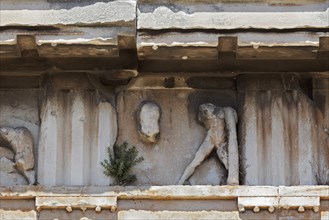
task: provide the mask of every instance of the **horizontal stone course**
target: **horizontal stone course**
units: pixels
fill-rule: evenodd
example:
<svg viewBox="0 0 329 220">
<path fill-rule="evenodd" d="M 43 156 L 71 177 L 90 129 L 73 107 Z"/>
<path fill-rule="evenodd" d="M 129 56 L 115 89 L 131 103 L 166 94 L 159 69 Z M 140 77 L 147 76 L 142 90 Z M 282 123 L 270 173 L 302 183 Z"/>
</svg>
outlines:
<svg viewBox="0 0 329 220">
<path fill-rule="evenodd" d="M 217 219 L 221 219 L 225 220 L 229 219 L 233 220 L 236 219 L 240 219 L 239 214 L 239 213 L 234 211 L 232 212 L 210 211 L 198 211 L 192 212 L 170 211 L 159 211 L 155 212 L 151 211 L 135 210 L 130 210 L 126 211 L 120 211 L 118 214 L 118 220 L 122 220 L 143 219 L 151 219 L 155 220 L 170 219 L 198 219 L 202 220 Z"/>
<path fill-rule="evenodd" d="M 144 29 L 156 30 L 167 29 L 214 29 L 221 30 L 244 29 L 280 29 L 309 28 L 329 28 L 328 15 L 328 9 L 325 11 L 303 12 L 202 12 L 196 12 L 192 14 L 188 14 L 182 11 L 175 12 L 171 8 L 164 6 L 160 6 L 152 12 L 144 13 L 138 10 L 138 20 L 137 29 Z"/>
<path fill-rule="evenodd" d="M 233 199 L 239 197 L 273 197 L 277 196 L 296 197 L 319 197 L 322 199 L 329 199 L 329 186 L 301 186 L 285 187 L 263 186 L 134 186 L 122 187 L 118 186 L 108 187 L 99 187 L 95 186 L 83 187 L 62 187 L 56 186 L 52 187 L 48 186 L 18 186 L 14 187 L 0 187 L 0 199 L 17 198 L 21 199 L 32 198 L 39 196 L 116 196 L 120 199 L 141 199 L 145 198 L 150 199 L 201 199 Z"/>
<path fill-rule="evenodd" d="M 82 6 L 77 5 L 74 7 L 66 9 L 37 9 L 33 10 L 29 9 L 20 9 L 2 10 L 0 18 L 0 26 L 41 26 L 64 25 L 99 25 L 97 24 L 107 25 L 114 24 L 124 26 L 134 26 L 135 16 L 136 1 L 116 0 L 118 1 L 102 2 L 97 2 L 93 4 Z"/>
<path fill-rule="evenodd" d="M 30 211 L 12 210 L 6 210 L 0 209 L 0 219 L 3 220 L 37 220 L 37 215 L 36 211 Z"/>
<path fill-rule="evenodd" d="M 324 199 L 329 199 L 329 186 L 280 186 L 279 189 L 279 195 L 283 196 L 287 196 L 287 197 L 291 196 L 302 197 L 308 196 L 310 197 L 314 197 L 318 196 Z"/>
</svg>

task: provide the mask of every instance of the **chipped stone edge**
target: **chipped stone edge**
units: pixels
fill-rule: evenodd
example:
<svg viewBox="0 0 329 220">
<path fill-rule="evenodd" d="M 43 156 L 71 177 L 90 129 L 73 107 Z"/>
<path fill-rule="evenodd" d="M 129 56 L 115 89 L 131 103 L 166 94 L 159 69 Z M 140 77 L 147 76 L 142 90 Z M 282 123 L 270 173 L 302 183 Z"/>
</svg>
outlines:
<svg viewBox="0 0 329 220">
<path fill-rule="evenodd" d="M 324 11 L 302 12 L 197 12 L 192 14 L 188 14 L 182 11 L 174 12 L 169 8 L 165 6 L 159 6 L 152 12 L 148 13 L 144 13 L 139 10 L 137 12 L 137 30 L 146 29 L 152 30 L 169 29 L 224 29 L 228 30 L 235 29 L 248 29 L 252 28 L 261 29 L 283 29 L 306 28 L 304 29 L 313 28 L 328 28 L 329 26 L 328 18 L 329 8 Z"/>
<path fill-rule="evenodd" d="M 103 208 L 109 210 L 114 213 L 117 209 L 117 200 L 145 199 L 154 200 L 209 200 L 213 199 L 224 200 L 228 200 L 237 199 L 238 205 L 238 212 L 243 212 L 247 209 L 252 209 L 256 214 L 262 209 L 267 209 L 272 214 L 277 208 L 292 209 L 297 209 L 298 212 L 303 212 L 307 209 L 313 209 L 314 212 L 320 212 L 320 200 L 329 200 L 329 186 L 294 186 L 290 187 L 260 186 L 181 186 L 174 185 L 170 186 L 130 186 L 126 187 L 114 186 L 110 187 L 90 186 L 86 187 L 54 186 L 28 186 L 0 187 L 0 199 L 36 199 L 36 210 L 47 209 L 64 209 L 68 212 L 72 212 L 74 208 L 83 210 L 90 209 L 95 209 L 96 212 L 100 212 Z M 102 203 L 104 199 L 112 198 L 113 202 L 111 206 L 106 206 Z M 81 204 L 81 198 L 82 198 L 88 202 Z M 51 201 L 58 201 L 58 202 L 47 204 Z M 39 203 L 43 198 L 44 202 Z"/>
<path fill-rule="evenodd" d="M 168 210 L 160 211 L 156 211 L 136 210 L 131 209 L 129 210 L 118 211 L 118 219 L 127 219 L 125 220 L 132 219 L 159 219 L 233 219 L 240 219 L 239 214 L 237 211 L 166 211 Z"/>
<path fill-rule="evenodd" d="M 76 7 L 69 9 L 65 9 L 55 10 L 51 9 L 41 10 L 26 10 L 28 9 L 21 10 L 17 9 L 7 10 L 1 10 L 0 23 L 1 26 L 11 26 L 24 25 L 29 26 L 46 25 L 70 25 L 103 24 L 117 24 L 131 26 L 135 26 L 136 12 L 136 1 L 130 0 L 116 0 L 118 1 L 104 2 L 98 2 L 98 3 L 81 7 Z"/>
<path fill-rule="evenodd" d="M 117 196 L 97 197 L 72 196 L 58 196 L 54 197 L 44 196 L 36 196 L 35 201 L 36 211 L 40 211 L 43 209 L 64 209 L 68 212 L 70 212 L 74 209 L 80 209 L 84 211 L 87 209 L 95 209 L 96 212 L 100 212 L 103 209 L 110 209 L 113 213 L 117 208 Z"/>
<path fill-rule="evenodd" d="M 10 198 L 20 199 L 33 198 L 39 196 L 50 196 L 48 197 L 57 196 L 116 196 L 120 199 L 141 199 L 145 198 L 150 199 L 201 199 L 231 199 L 236 198 L 239 196 L 278 196 L 278 188 L 269 186 L 178 186 L 174 185 L 172 186 L 146 186 L 134 187 L 136 186 L 122 187 L 117 186 L 109 187 L 73 187 L 55 186 L 51 187 L 43 186 L 27 186 L 5 187 L 0 187 L 0 198 L 5 199 L 12 199 Z"/>
<path fill-rule="evenodd" d="M 291 197 L 289 196 L 297 197 L 307 197 L 305 196 L 312 197 L 316 197 L 318 196 L 325 199 L 329 199 L 329 186 L 323 186 L 325 185 L 321 186 L 282 186 L 278 187 L 280 197 L 281 196 Z"/>
<path fill-rule="evenodd" d="M 1 220 L 4 219 L 4 220 L 8 219 L 13 220 L 17 219 L 24 220 L 28 220 L 37 219 L 37 215 L 36 211 L 32 210 L 28 211 L 14 210 L 8 210 L 0 209 L 0 218 Z"/>
<path fill-rule="evenodd" d="M 0 199 L 8 199 L 15 198 L 19 199 L 34 198 L 38 196 L 48 196 L 50 197 L 63 196 L 115 196 L 121 199 L 141 199 L 145 198 L 152 199 L 205 199 L 231 199 L 239 197 L 274 197 L 278 196 L 283 197 L 319 197 L 322 199 L 329 199 L 329 186 L 293 186 L 291 187 L 259 186 L 187 186 L 167 185 L 169 186 L 129 186 L 125 187 L 117 186 L 111 186 L 107 187 L 95 186 L 76 187 L 72 186 L 26 186 L 0 187 Z"/>
</svg>

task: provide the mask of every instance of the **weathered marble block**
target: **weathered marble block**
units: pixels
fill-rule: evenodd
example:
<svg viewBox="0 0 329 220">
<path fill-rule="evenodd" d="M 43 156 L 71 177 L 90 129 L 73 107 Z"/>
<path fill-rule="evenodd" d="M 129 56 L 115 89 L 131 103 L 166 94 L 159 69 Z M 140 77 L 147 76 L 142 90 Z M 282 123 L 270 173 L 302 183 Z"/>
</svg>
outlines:
<svg viewBox="0 0 329 220">
<path fill-rule="evenodd" d="M 142 103 L 139 110 L 138 115 L 139 131 L 141 139 L 147 142 L 151 143 L 155 143 L 159 137 L 160 133 L 160 128 L 159 124 L 161 113 L 161 109 L 155 102 L 147 101 L 143 103 Z"/>
<path fill-rule="evenodd" d="M 74 74 L 70 76 L 60 76 L 50 79 L 49 83 L 53 83 L 53 87 L 46 88 L 51 95 L 46 96 L 42 106 L 41 117 L 40 139 L 39 141 L 38 182 L 43 185 L 108 185 L 113 181 L 104 175 L 100 162 L 108 158 L 107 151 L 108 147 L 113 147 L 117 136 L 117 114 L 115 109 L 108 101 L 103 101 L 96 91 L 89 83 L 86 77 L 80 77 Z"/>
</svg>

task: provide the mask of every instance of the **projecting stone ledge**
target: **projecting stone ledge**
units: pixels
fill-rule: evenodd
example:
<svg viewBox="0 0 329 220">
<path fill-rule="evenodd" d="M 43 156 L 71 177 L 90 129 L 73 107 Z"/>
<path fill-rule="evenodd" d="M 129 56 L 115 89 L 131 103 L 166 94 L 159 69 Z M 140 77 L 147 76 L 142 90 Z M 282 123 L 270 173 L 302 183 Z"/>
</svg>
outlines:
<svg viewBox="0 0 329 220">
<path fill-rule="evenodd" d="M 4 28 L 0 32 L 0 43 L 1 47 L 0 52 L 1 57 L 8 58 L 33 57 L 44 57 L 48 59 L 59 57 L 102 57 L 119 58 L 119 49 L 128 49 L 135 48 L 136 22 L 136 1 L 132 0 L 100 1 L 85 1 L 80 3 L 68 1 L 53 1 L 39 0 L 31 2 L 13 1 L 3 0 L 1 3 L 0 26 Z M 26 29 L 32 29 L 28 32 Z"/>
<path fill-rule="evenodd" d="M 292 187 L 250 186 L 152 186 L 108 187 L 54 187 L 32 186 L 24 186 L 19 187 L 0 187 L 0 200 L 5 201 L 6 199 L 23 200 L 35 200 L 35 209 L 28 213 L 17 212 L 17 216 L 22 216 L 22 214 L 32 214 L 32 220 L 37 210 L 41 216 L 50 211 L 69 215 L 83 211 L 87 215 L 98 215 L 102 212 L 115 216 L 119 219 L 196 219 L 244 219 L 244 216 L 250 216 L 250 214 L 264 216 L 270 215 L 274 217 L 283 210 L 292 213 L 297 213 L 303 216 L 303 212 L 308 211 L 307 215 L 318 216 L 327 220 L 328 214 L 327 208 L 323 208 L 327 201 L 320 205 L 321 200 L 329 200 L 328 194 L 329 186 L 318 186 Z M 215 209 L 208 209 L 203 206 L 210 203 L 216 202 L 231 205 Z M 144 205 L 142 210 L 136 206 L 128 205 L 145 199 L 152 206 Z M 12 212 L 0 209 L 0 216 L 3 215 L 5 220 L 13 217 Z M 194 202 L 190 200 L 196 200 L 199 208 L 183 208 L 177 203 L 185 206 Z M 172 202 L 176 205 L 175 209 L 166 209 L 170 206 L 163 205 L 169 200 L 173 200 Z M 306 193 L 309 187 L 312 193 L 301 196 L 298 192 L 299 189 Z M 279 193 L 286 188 L 289 193 L 284 196 Z M 161 207 L 159 210 L 159 202 L 163 202 Z M 314 196 L 314 192 L 317 192 L 317 196 Z M 254 213 L 250 212 L 251 209 Z"/>
<path fill-rule="evenodd" d="M 276 29 L 317 28 L 328 28 L 329 26 L 328 8 L 324 11 L 300 12 L 208 12 L 204 11 L 200 12 L 195 12 L 190 14 L 176 8 L 175 11 L 166 6 L 160 6 L 151 12 L 143 12 L 138 9 L 138 20 L 137 29 L 145 29 L 156 30 L 167 29 L 214 29 L 221 30 L 244 29 Z"/>
<path fill-rule="evenodd" d="M 41 8 L 39 7 L 31 11 L 28 6 L 19 3 L 13 4 L 6 2 L 2 3 L 2 7 L 6 9 L 1 9 L 0 22 L 0 26 L 42 26 L 65 25 L 99 25 L 97 24 L 108 25 L 112 24 L 124 26 L 135 26 L 136 10 L 136 1 L 130 0 L 118 0 L 114 1 L 97 2 L 92 4 L 88 4 L 83 6 L 77 5 L 71 8 L 69 3 L 63 3 L 59 5 L 59 9 L 53 9 L 54 6 L 48 7 L 48 2 L 42 2 L 39 4 L 45 7 Z"/>
<path fill-rule="evenodd" d="M 0 187 L 0 199 L 5 199 L 12 198 L 19 199 L 34 198 L 38 196 L 103 196 L 115 196 L 119 199 L 201 199 L 233 199 L 239 197 L 274 197 L 278 196 L 295 197 L 319 197 L 322 199 L 329 199 L 329 186 L 298 186 L 286 187 L 264 186 L 182 186 L 129 186 L 125 187 L 117 186 L 106 187 L 94 186 L 77 187 L 35 186 L 24 186 Z M 289 191 L 291 193 L 283 193 Z"/>
<path fill-rule="evenodd" d="M 36 197 L 35 205 L 37 210 L 40 211 L 43 209 L 64 209 L 68 212 L 72 212 L 74 208 L 75 209 L 82 209 L 80 210 L 85 211 L 88 209 L 93 209 L 97 212 L 99 212 L 103 209 L 108 209 L 112 211 L 113 212 L 116 210 L 117 206 L 117 197 L 92 197 L 70 196 L 66 196 L 64 197 Z"/>
<path fill-rule="evenodd" d="M 235 198 L 239 196 L 277 196 L 278 191 L 278 187 L 266 186 L 178 186 L 132 186 L 122 187 L 118 186 L 104 187 L 89 186 L 83 187 L 56 187 L 42 186 L 0 187 L 0 198 L 34 198 L 38 196 L 112 196 L 116 196 L 120 199 L 141 199 L 145 198 L 152 199 L 198 199 L 201 197 L 205 199 L 228 199 Z"/>
</svg>

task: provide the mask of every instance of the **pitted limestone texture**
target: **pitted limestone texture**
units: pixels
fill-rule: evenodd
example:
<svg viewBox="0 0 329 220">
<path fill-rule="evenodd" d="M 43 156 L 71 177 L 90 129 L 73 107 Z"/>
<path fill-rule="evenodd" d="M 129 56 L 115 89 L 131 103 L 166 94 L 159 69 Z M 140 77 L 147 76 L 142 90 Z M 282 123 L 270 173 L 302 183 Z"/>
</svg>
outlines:
<svg viewBox="0 0 329 220">
<path fill-rule="evenodd" d="M 160 134 L 160 128 L 159 121 L 160 123 L 161 110 L 158 104 L 154 103 L 156 102 L 147 101 L 147 102 L 142 103 L 138 115 L 139 130 L 140 136 L 142 140 L 150 143 L 154 143 L 158 141 L 157 140 Z"/>
<path fill-rule="evenodd" d="M 26 128 L 22 127 L 15 128 L 7 127 L 0 127 L 0 139 L 2 147 L 0 147 L 1 172 L 1 176 L 0 185 L 19 185 L 34 184 L 35 182 L 34 162 L 33 147 L 33 138 L 30 132 Z"/>
</svg>

